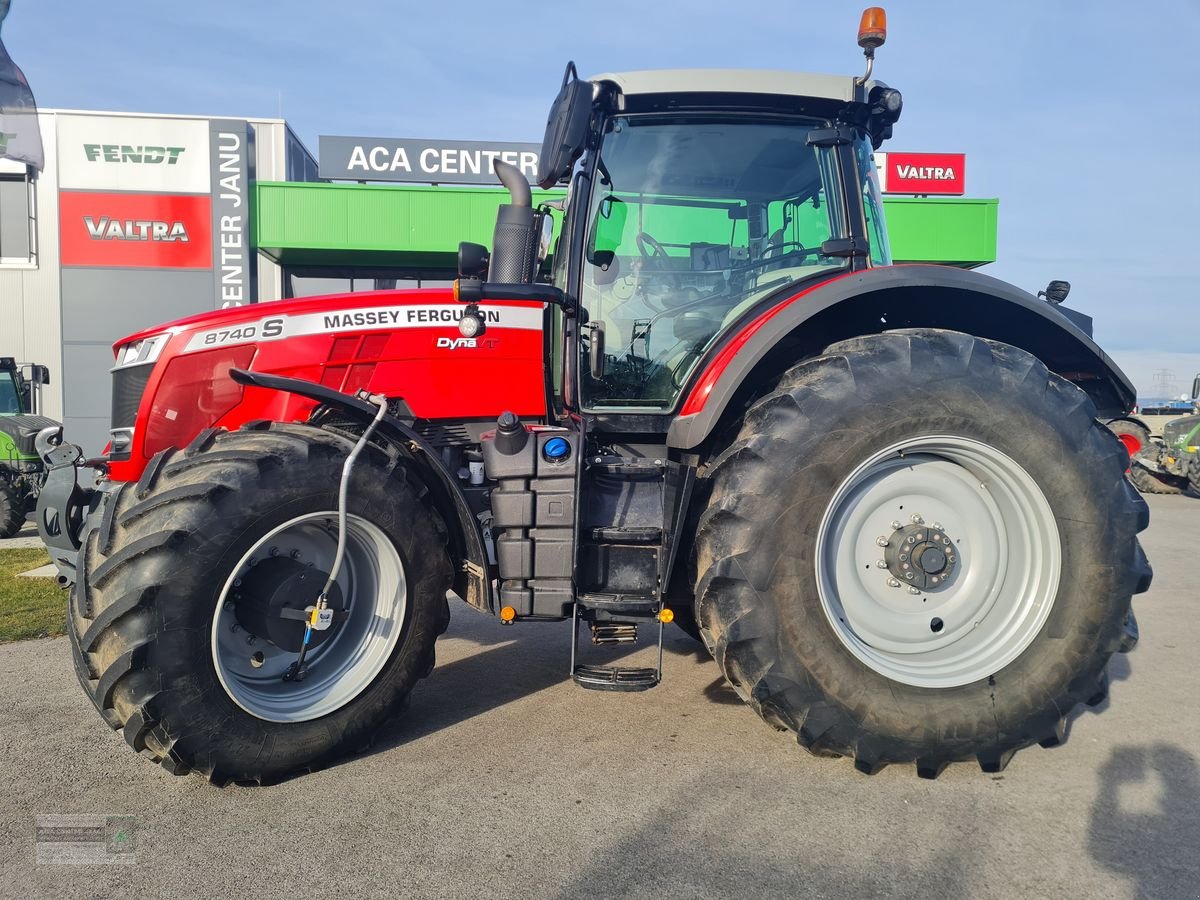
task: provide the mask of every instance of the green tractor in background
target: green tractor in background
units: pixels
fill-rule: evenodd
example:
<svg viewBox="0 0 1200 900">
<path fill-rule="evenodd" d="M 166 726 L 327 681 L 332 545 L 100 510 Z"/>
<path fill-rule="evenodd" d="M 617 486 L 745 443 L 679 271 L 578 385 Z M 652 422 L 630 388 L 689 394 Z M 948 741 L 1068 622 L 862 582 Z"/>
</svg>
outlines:
<svg viewBox="0 0 1200 900">
<path fill-rule="evenodd" d="M 1177 494 L 1188 492 L 1200 497 L 1200 374 L 1196 374 L 1192 387 L 1191 398 L 1155 406 L 1142 407 L 1139 417 L 1128 416 L 1108 422 L 1108 426 L 1125 445 L 1130 455 L 1129 479 L 1142 493 Z M 1161 420 L 1161 435 L 1153 433 L 1151 422 Z"/>
<path fill-rule="evenodd" d="M 61 424 L 39 414 L 41 387 L 49 383 L 48 368 L 43 365 L 16 363 L 13 357 L 0 357 L 0 538 L 13 537 L 21 530 L 28 514 L 35 506 L 38 493 L 44 480 L 46 467 L 33 446 L 37 435 L 43 428 Z"/>
</svg>

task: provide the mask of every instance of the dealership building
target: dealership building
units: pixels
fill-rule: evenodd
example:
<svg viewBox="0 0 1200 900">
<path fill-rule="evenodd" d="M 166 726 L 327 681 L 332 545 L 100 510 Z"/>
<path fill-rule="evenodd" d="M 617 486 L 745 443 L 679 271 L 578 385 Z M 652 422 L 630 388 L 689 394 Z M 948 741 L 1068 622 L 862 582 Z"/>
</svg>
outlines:
<svg viewBox="0 0 1200 900">
<path fill-rule="evenodd" d="M 111 344 L 135 330 L 221 306 L 339 292 L 446 284 L 454 278 L 457 246 L 462 239 L 489 245 L 497 206 L 507 198 L 487 169 L 492 158 L 504 158 L 529 172 L 537 165 L 535 145 L 321 136 L 319 162 L 283 120 L 39 110 L 46 165 L 40 173 L 0 159 L 0 355 L 49 366 L 52 379 L 43 396 L 43 413 L 64 421 L 69 437 L 92 453 L 101 451 L 109 430 Z M 890 152 L 878 156 L 893 258 L 898 262 L 931 262 L 974 268 L 995 260 L 998 200 L 966 198 L 963 155 Z M 560 199 L 563 191 L 534 192 L 534 201 Z"/>
</svg>

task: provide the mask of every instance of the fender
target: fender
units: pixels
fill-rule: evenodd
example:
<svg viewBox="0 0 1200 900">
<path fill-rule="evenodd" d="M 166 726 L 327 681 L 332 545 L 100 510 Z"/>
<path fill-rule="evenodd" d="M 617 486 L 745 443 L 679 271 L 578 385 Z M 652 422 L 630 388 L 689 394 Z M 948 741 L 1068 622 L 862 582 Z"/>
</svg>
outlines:
<svg viewBox="0 0 1200 900">
<path fill-rule="evenodd" d="M 483 611 L 495 612 L 488 576 L 488 562 L 480 524 L 472 514 L 466 498 L 456 480 L 441 461 L 437 451 L 410 426 L 390 414 L 383 417 L 375 433 L 413 464 L 415 470 L 423 475 L 434 506 L 445 522 L 452 561 L 455 569 L 453 590 L 465 602 Z M 301 395 L 363 421 L 364 425 L 377 415 L 378 407 L 364 400 L 310 381 L 231 368 L 229 374 L 236 383 Z"/>
<path fill-rule="evenodd" d="M 682 449 L 698 448 L 712 433 L 728 409 L 786 366 L 819 353 L 829 344 L 858 335 L 912 327 L 928 327 L 955 330 L 1010 344 L 1033 354 L 1054 372 L 1075 383 L 1092 397 L 1100 416 L 1112 417 L 1129 412 L 1137 395 L 1128 378 L 1084 331 L 1049 304 L 1006 282 L 973 271 L 935 265 L 901 265 L 876 268 L 840 275 L 791 295 L 765 310 L 751 310 L 703 359 L 686 386 L 681 412 L 668 429 L 668 445 Z"/>
</svg>

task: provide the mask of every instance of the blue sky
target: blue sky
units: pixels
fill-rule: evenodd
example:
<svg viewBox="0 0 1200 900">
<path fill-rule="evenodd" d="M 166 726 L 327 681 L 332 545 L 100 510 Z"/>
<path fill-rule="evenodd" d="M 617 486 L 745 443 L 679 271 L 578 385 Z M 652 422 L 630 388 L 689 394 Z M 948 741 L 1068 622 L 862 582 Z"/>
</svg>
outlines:
<svg viewBox="0 0 1200 900">
<path fill-rule="evenodd" d="M 189 4 L 130 0 L 117 4 L 15 0 L 3 36 L 43 106 L 242 116 L 285 116 L 314 152 L 318 133 L 538 141 L 566 58 L 575 58 L 582 72 L 681 66 L 760 67 L 856 73 L 862 62 L 854 38 L 861 4 L 828 0 L 725 2 L 486 3 L 473 0 L 433 3 L 212 0 Z M 1096 317 L 1096 337 L 1146 394 L 1156 369 L 1173 369 L 1180 391 L 1200 369 L 1200 288 L 1193 270 L 1200 251 L 1200 197 L 1196 160 L 1200 102 L 1189 44 L 1200 34 L 1200 0 L 975 3 L 911 0 L 889 4 L 889 42 L 879 53 L 876 75 L 903 91 L 907 103 L 890 149 L 965 151 L 968 195 L 1000 198 L 999 261 L 985 270 L 1034 291 L 1054 277 L 1073 282 L 1070 304 Z"/>
</svg>

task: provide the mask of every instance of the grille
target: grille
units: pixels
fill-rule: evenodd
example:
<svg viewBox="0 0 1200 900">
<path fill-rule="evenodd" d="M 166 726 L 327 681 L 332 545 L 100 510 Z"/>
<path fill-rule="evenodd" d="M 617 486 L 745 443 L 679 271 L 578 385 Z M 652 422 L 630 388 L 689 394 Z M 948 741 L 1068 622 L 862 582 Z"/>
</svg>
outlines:
<svg viewBox="0 0 1200 900">
<path fill-rule="evenodd" d="M 425 420 L 419 420 L 415 425 L 415 430 L 431 444 L 436 447 L 469 445 L 473 443 L 467 427 L 463 423 L 443 422 L 437 422 Z"/>
<path fill-rule="evenodd" d="M 132 428 L 135 423 L 138 408 L 153 368 L 153 363 L 119 368 L 113 371 L 111 429 Z"/>
</svg>

